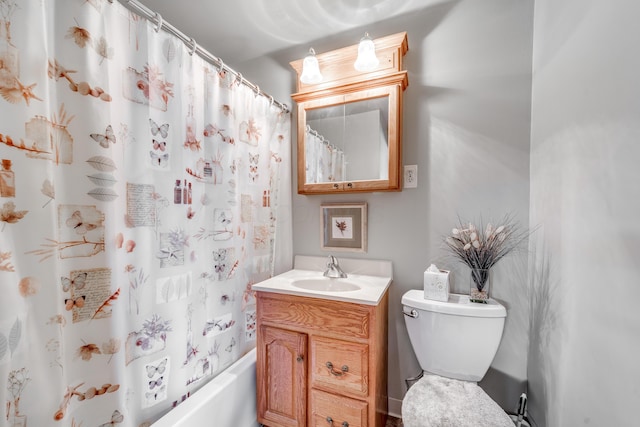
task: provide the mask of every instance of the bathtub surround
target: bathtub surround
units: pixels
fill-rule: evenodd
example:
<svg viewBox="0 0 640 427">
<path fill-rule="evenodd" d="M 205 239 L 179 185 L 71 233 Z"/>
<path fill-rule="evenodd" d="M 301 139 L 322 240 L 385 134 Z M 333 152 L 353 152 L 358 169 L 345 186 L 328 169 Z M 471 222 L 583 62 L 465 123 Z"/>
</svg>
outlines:
<svg viewBox="0 0 640 427">
<path fill-rule="evenodd" d="M 255 346 L 255 301 L 249 285 L 278 271 L 291 250 L 289 226 L 290 173 L 290 114 L 227 68 L 208 63 L 196 53 L 196 43 L 187 44 L 160 29 L 160 19 L 151 23 L 116 2 L 63 0 L 45 2 L 2 0 L 0 4 L 0 158 L 3 162 L 0 219 L 0 401 L 4 406 L 2 426 L 103 425 L 134 427 L 153 422 Z"/>
</svg>

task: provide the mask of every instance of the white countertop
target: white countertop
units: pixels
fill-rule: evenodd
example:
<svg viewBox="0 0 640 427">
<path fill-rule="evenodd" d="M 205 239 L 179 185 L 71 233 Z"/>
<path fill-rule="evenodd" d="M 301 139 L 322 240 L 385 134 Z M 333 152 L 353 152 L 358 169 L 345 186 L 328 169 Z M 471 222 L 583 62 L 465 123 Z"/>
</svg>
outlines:
<svg viewBox="0 0 640 427">
<path fill-rule="evenodd" d="M 322 278 L 322 272 L 309 270 L 300 270 L 294 269 L 279 275 L 253 285 L 251 289 L 255 291 L 270 292 L 300 296 L 320 298 L 332 300 L 350 302 L 371 305 L 377 305 L 381 299 L 392 280 L 388 277 L 383 277 L 349 274 L 346 279 L 325 279 L 328 281 L 337 281 L 355 284 L 361 288 L 351 291 L 337 291 L 305 289 L 294 285 L 296 281 L 301 280 L 318 278 Z"/>
<path fill-rule="evenodd" d="M 349 302 L 370 305 L 377 305 L 392 281 L 391 261 L 381 261 L 346 259 L 339 258 L 340 266 L 348 277 L 344 279 L 331 279 L 323 277 L 323 270 L 309 269 L 315 267 L 325 268 L 326 262 L 326 257 L 316 257 L 296 256 L 294 269 L 253 285 L 252 290 L 257 291 L 268 292 Z M 333 280 L 337 284 L 355 285 L 360 289 L 344 291 L 320 290 L 308 289 L 296 286 L 296 281 L 305 282 L 313 279 L 317 282 L 326 281 L 330 289 Z"/>
</svg>

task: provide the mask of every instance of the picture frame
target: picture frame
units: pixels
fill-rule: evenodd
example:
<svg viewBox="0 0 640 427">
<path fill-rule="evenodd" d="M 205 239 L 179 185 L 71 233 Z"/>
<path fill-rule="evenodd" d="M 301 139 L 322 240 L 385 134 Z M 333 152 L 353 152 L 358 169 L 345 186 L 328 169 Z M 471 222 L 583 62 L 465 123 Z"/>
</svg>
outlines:
<svg viewBox="0 0 640 427">
<path fill-rule="evenodd" d="M 362 203 L 339 203 L 323 204 L 320 206 L 321 212 L 321 246 L 322 250 L 357 252 L 367 253 L 367 203 Z"/>
</svg>

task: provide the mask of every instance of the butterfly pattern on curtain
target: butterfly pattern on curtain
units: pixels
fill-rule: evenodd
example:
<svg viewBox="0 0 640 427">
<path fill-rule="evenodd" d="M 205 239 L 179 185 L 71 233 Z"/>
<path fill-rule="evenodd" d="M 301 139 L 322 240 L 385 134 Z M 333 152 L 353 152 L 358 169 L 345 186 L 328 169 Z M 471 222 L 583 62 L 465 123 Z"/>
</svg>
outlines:
<svg viewBox="0 0 640 427">
<path fill-rule="evenodd" d="M 273 275 L 276 243 L 287 254 L 289 242 L 276 239 L 288 225 L 283 205 L 290 208 L 290 116 L 240 82 L 233 73 L 207 63 L 179 40 L 117 3 L 103 0 L 58 0 L 54 3 L 23 0 L 0 0 L 0 380 L 0 401 L 6 403 L 0 426 L 147 426 L 255 346 L 255 300 L 250 285 Z"/>
</svg>

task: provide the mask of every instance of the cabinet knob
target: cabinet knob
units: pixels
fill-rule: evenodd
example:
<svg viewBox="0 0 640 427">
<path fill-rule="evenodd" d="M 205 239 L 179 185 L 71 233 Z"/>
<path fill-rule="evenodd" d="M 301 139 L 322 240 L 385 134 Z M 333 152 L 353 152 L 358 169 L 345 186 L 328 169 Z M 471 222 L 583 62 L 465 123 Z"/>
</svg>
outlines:
<svg viewBox="0 0 640 427">
<path fill-rule="evenodd" d="M 327 416 L 326 420 L 329 425 L 332 425 L 333 423 L 333 419 L 329 416 Z"/>
<path fill-rule="evenodd" d="M 298 355 L 296 359 L 298 362 L 302 362 L 303 361 L 303 357 L 300 355 Z"/>
<path fill-rule="evenodd" d="M 339 184 L 335 183 L 333 185 L 334 190 L 335 189 L 339 189 Z"/>
<path fill-rule="evenodd" d="M 328 369 L 331 374 L 335 376 L 341 376 L 345 374 L 349 369 L 347 365 L 343 365 L 340 370 L 341 371 L 336 370 L 333 365 L 332 362 L 328 361 L 325 365 Z"/>
<path fill-rule="evenodd" d="M 346 185 L 350 188 L 354 187 L 353 186 L 353 183 L 350 182 Z"/>
</svg>

